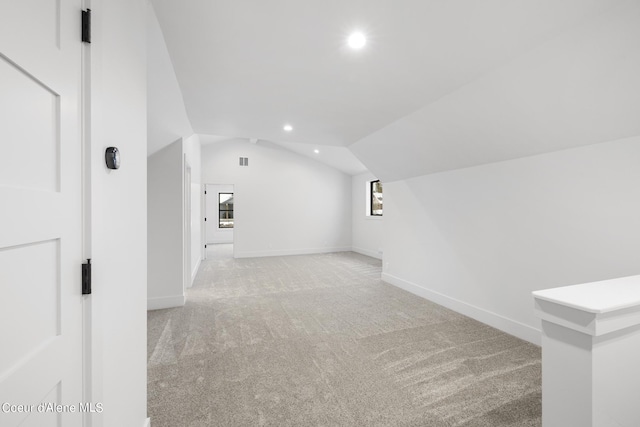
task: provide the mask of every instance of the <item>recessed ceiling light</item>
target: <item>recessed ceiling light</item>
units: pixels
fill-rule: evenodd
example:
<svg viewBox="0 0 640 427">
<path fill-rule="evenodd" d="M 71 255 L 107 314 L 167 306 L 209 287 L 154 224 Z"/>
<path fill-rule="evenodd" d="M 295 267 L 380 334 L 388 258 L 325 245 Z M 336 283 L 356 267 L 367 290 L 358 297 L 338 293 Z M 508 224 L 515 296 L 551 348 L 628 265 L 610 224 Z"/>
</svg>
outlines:
<svg viewBox="0 0 640 427">
<path fill-rule="evenodd" d="M 320 151 L 318 149 L 314 149 L 314 153 L 318 154 Z"/>
<path fill-rule="evenodd" d="M 366 44 L 366 38 L 364 34 L 360 32 L 354 32 L 348 37 L 347 41 L 348 45 L 353 49 L 359 49 L 363 48 Z"/>
<path fill-rule="evenodd" d="M 283 127 L 283 128 L 286 132 L 290 132 L 294 129 L 293 128 L 290 124 L 285 124 Z"/>
</svg>

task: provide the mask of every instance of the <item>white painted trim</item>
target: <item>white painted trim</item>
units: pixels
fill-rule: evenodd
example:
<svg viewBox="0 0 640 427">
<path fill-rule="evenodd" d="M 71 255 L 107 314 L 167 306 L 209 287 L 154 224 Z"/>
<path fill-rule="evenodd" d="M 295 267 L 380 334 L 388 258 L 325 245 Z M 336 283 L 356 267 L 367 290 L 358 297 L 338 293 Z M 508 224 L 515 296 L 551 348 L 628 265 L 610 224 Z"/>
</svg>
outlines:
<svg viewBox="0 0 640 427">
<path fill-rule="evenodd" d="M 530 326 L 478 307 L 445 295 L 416 284 L 383 272 L 381 277 L 383 281 L 433 302 L 448 308 L 514 336 L 539 346 L 541 345 L 541 331 Z"/>
<path fill-rule="evenodd" d="M 190 288 L 193 284 L 195 280 L 195 278 L 198 272 L 199 268 L 201 264 L 201 260 L 199 257 L 196 265 L 192 271 L 191 276 L 191 281 L 189 286 Z"/>
<path fill-rule="evenodd" d="M 357 253 L 371 257 L 382 260 L 382 254 L 376 251 L 372 251 L 367 249 L 355 247 L 352 247 L 352 251 Z"/>
<path fill-rule="evenodd" d="M 234 254 L 235 259 L 236 258 L 269 257 L 270 256 L 281 256 L 298 255 L 327 253 L 338 252 L 347 252 L 352 251 L 352 247 L 336 247 L 332 248 L 322 248 L 308 249 L 286 250 L 255 251 L 241 252 L 236 251 Z"/>
<path fill-rule="evenodd" d="M 151 427 L 151 423 L 150 418 L 147 418 L 144 423 L 143 427 Z"/>
<path fill-rule="evenodd" d="M 147 298 L 147 310 L 153 310 L 184 306 L 187 298 L 183 295 L 178 296 L 162 297 Z"/>
</svg>

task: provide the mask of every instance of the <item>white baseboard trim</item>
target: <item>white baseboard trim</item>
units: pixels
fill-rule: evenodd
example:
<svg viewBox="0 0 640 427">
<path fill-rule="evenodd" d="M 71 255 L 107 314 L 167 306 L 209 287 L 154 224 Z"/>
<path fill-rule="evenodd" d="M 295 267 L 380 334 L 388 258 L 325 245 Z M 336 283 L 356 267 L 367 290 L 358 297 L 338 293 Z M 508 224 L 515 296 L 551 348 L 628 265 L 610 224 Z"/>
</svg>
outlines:
<svg viewBox="0 0 640 427">
<path fill-rule="evenodd" d="M 198 272 L 199 268 L 201 264 L 201 259 L 199 258 L 195 267 L 192 272 L 191 277 L 191 281 L 189 285 L 190 288 L 193 284 L 195 280 L 195 278 Z"/>
<path fill-rule="evenodd" d="M 443 306 L 493 327 L 514 336 L 539 346 L 541 345 L 541 331 L 530 326 L 478 307 L 445 295 L 397 277 L 387 273 L 382 273 L 382 280 L 390 284 L 433 302 Z"/>
<path fill-rule="evenodd" d="M 352 251 L 357 253 L 371 257 L 382 260 L 382 256 L 379 252 L 357 247 L 352 247 Z"/>
<path fill-rule="evenodd" d="M 145 422 L 143 426 L 144 427 L 150 427 L 151 425 L 150 418 L 146 418 Z"/>
<path fill-rule="evenodd" d="M 258 257 L 281 256 L 297 255 L 316 254 L 338 252 L 348 252 L 353 249 L 350 247 L 334 247 L 330 248 L 301 249 L 283 250 L 256 251 L 240 252 L 236 251 L 235 258 L 249 258 Z"/>
<path fill-rule="evenodd" d="M 179 296 L 161 297 L 147 298 L 147 311 L 153 310 L 169 308 L 184 306 L 186 301 L 184 294 Z"/>
</svg>

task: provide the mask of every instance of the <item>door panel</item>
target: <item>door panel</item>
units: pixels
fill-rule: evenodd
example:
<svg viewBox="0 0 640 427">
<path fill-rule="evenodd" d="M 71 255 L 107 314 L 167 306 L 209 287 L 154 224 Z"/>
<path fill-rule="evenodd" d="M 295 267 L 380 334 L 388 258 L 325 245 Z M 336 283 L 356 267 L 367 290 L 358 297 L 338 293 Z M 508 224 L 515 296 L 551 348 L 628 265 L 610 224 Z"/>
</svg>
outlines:
<svg viewBox="0 0 640 427">
<path fill-rule="evenodd" d="M 59 120 L 59 97 L 53 91 L 4 58 L 0 58 L 0 81 L 2 81 L 3 95 L 0 99 L 0 109 L 3 113 L 3 154 L 12 162 L 5 162 L 0 171 L 0 185 L 35 188 L 52 191 L 59 190 Z"/>
<path fill-rule="evenodd" d="M 19 363 L 23 356 L 36 351 L 41 344 L 49 341 L 60 335 L 60 302 L 58 296 L 60 289 L 59 277 L 60 241 L 56 240 L 23 245 L 0 251 L 0 283 L 8 283 L 12 285 L 3 287 L 0 302 L 0 312 L 5 319 L 30 319 L 21 322 L 19 329 L 14 322 L 0 322 L 0 334 L 3 338 L 3 350 L 0 354 L 0 372 L 5 372 Z"/>
<path fill-rule="evenodd" d="M 26 412 L 0 411 L 0 426 L 81 426 L 81 415 L 78 411 L 82 396 L 82 302 L 80 274 L 82 260 L 81 137 L 80 94 L 81 82 L 80 0 L 7 0 L 0 2 L 0 143 L 3 164 L 0 171 L 0 332 L 3 341 L 0 350 L 0 402 L 34 408 Z M 39 403 L 73 405 L 75 410 L 38 412 Z"/>
<path fill-rule="evenodd" d="M 22 427 L 65 427 L 62 423 L 62 416 L 57 414 L 53 415 L 47 412 L 37 412 L 37 411 L 26 419 L 24 423 L 19 426 Z M 61 383 L 57 383 L 52 389 L 41 401 L 40 403 L 45 405 L 50 403 L 61 404 Z"/>
<path fill-rule="evenodd" d="M 16 38 L 17 36 L 24 37 L 21 44 L 30 49 L 38 48 L 47 49 L 60 47 L 60 35 L 61 25 L 59 13 L 66 0 L 51 0 L 47 1 L 37 0 L 3 0 L 2 10 L 9 10 L 10 14 L 3 23 L 4 31 L 0 30 L 0 35 Z"/>
</svg>

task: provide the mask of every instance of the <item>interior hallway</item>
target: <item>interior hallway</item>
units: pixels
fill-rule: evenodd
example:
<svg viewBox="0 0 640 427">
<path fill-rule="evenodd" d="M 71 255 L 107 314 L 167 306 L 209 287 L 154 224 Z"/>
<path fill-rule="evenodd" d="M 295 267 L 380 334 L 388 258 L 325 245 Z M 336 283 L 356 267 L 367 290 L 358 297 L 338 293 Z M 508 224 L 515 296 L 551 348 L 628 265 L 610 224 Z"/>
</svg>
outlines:
<svg viewBox="0 0 640 427">
<path fill-rule="evenodd" d="M 380 281 L 381 262 L 352 252 L 298 256 L 233 259 L 230 245 L 213 245 L 201 267 L 184 307 L 148 312 L 148 410 L 154 426 L 304 426 L 327 425 L 352 426 L 540 426 L 541 409 L 541 369 L 539 348 Z"/>
</svg>

